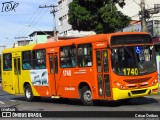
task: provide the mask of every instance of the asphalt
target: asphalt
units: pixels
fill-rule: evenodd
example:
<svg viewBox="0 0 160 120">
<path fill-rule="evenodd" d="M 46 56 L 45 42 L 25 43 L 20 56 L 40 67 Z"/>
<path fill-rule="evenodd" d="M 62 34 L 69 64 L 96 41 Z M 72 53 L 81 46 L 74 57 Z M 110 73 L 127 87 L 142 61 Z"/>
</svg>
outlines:
<svg viewBox="0 0 160 120">
<path fill-rule="evenodd" d="M 160 82 L 159 84 L 159 94 L 157 95 L 145 96 L 146 97 L 158 99 L 160 99 Z M 2 83 L 0 83 L 0 88 L 2 85 Z"/>
</svg>

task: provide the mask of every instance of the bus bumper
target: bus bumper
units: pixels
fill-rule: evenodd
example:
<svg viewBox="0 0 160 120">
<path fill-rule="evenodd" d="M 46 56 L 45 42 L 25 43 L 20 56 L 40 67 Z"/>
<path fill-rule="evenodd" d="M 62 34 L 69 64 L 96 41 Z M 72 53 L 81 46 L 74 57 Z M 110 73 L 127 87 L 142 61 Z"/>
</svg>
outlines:
<svg viewBox="0 0 160 120">
<path fill-rule="evenodd" d="M 150 86 L 152 87 L 138 89 L 130 90 L 121 90 L 117 88 L 112 88 L 112 89 L 113 95 L 112 93 L 113 97 L 113 100 L 117 100 L 131 98 L 141 97 L 145 96 L 158 94 L 158 83 L 154 86 Z"/>
</svg>

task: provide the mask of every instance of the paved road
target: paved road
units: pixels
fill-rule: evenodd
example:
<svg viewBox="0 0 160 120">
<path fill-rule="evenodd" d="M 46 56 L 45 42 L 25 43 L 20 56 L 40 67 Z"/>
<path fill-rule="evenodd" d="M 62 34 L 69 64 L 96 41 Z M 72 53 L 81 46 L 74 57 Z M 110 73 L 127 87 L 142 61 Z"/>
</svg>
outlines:
<svg viewBox="0 0 160 120">
<path fill-rule="evenodd" d="M 3 92 L 1 86 L 0 87 L 0 107 L 14 107 L 18 108 L 19 111 L 154 111 L 160 111 L 160 95 L 149 96 L 147 97 L 137 98 L 132 100 L 128 103 L 123 104 L 110 102 L 104 101 L 98 102 L 96 105 L 92 106 L 83 106 L 79 100 L 70 100 L 66 99 L 60 100 L 55 100 L 47 98 L 43 98 L 39 101 L 29 102 L 25 101 L 24 96 L 11 95 L 5 92 Z M 61 119 L 60 118 L 55 120 L 63 120 Z M 90 120 L 88 117 L 86 120 Z M 114 118 L 110 120 L 116 120 Z M 91 120 L 97 120 L 95 119 L 97 118 L 93 119 Z M 125 120 L 124 117 L 123 119 Z M 66 119 L 68 119 L 67 117 Z M 69 119 L 71 119 L 70 117 Z M 125 119 L 127 120 L 127 118 Z"/>
<path fill-rule="evenodd" d="M 79 111 L 138 111 L 160 111 L 160 95 L 149 96 L 147 97 L 137 98 L 132 100 L 128 103 L 122 104 L 104 101 L 98 102 L 93 106 L 83 106 L 79 100 L 70 100 L 66 99 L 60 100 L 55 100 L 47 98 L 43 98 L 39 101 L 29 102 L 25 101 L 24 96 L 11 95 L 7 93 L 2 91 L 1 86 L 0 87 L 0 107 L 7 107 L 14 106 L 18 108 L 18 110 L 24 110 L 31 111 L 29 110 L 38 111 Z"/>
</svg>

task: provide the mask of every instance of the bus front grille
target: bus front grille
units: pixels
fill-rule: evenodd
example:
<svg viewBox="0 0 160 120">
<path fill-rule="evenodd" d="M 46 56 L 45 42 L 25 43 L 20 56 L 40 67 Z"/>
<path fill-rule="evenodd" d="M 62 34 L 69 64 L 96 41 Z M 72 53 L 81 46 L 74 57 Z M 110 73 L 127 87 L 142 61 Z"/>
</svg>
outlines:
<svg viewBox="0 0 160 120">
<path fill-rule="evenodd" d="M 123 80 L 127 83 L 130 84 L 134 84 L 139 83 L 148 82 L 149 81 L 151 77 L 145 77 L 147 78 L 135 79 L 129 79 Z"/>
<path fill-rule="evenodd" d="M 131 91 L 132 94 L 143 94 L 148 90 L 146 89 L 144 90 Z"/>
</svg>

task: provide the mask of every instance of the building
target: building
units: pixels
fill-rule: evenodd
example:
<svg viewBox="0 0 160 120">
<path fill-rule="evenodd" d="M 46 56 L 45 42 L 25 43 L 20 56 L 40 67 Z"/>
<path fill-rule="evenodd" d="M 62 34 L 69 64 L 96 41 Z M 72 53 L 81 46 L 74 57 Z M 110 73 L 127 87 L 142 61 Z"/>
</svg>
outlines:
<svg viewBox="0 0 160 120">
<path fill-rule="evenodd" d="M 29 44 L 34 44 L 43 43 L 50 42 L 54 42 L 54 36 L 53 31 L 35 31 L 29 35 L 32 40 Z M 70 39 L 79 38 L 79 36 L 58 36 L 57 41 L 60 40 L 66 40 Z M 58 30 L 57 33 L 58 35 Z"/>
<path fill-rule="evenodd" d="M 134 20 L 139 20 L 139 11 L 141 11 L 140 4 L 141 0 L 126 0 L 125 3 L 126 1 L 126 5 L 122 8 L 121 8 L 117 5 L 116 5 L 119 11 L 120 11 L 126 15 L 129 16 Z M 145 9 L 154 9 L 152 8 L 160 10 L 160 1 L 158 0 L 144 0 L 145 2 Z M 152 16 L 151 17 L 149 20 L 160 20 L 160 12 L 157 14 L 155 14 Z"/>
<path fill-rule="evenodd" d="M 34 31 L 34 32 L 29 35 L 29 36 L 33 41 L 29 43 L 32 44 L 37 43 L 35 44 L 42 43 L 46 43 L 48 41 L 48 37 L 52 36 L 53 38 L 53 31 Z"/>
<path fill-rule="evenodd" d="M 135 21 L 131 21 L 130 25 L 126 27 L 121 30 L 123 32 L 128 32 L 126 31 L 132 32 L 137 31 L 135 32 L 140 32 L 142 30 L 141 23 L 141 22 L 134 20 Z"/>
<path fill-rule="evenodd" d="M 70 2 L 72 2 L 72 0 L 58 0 L 58 19 L 59 21 L 58 26 L 59 32 L 59 36 L 76 36 L 81 37 L 89 35 L 93 35 L 96 33 L 92 31 L 86 32 L 88 31 L 80 31 L 80 32 L 76 30 L 75 32 L 72 28 L 72 27 L 68 22 L 68 13 L 69 7 L 68 7 Z"/>
<path fill-rule="evenodd" d="M 144 0 L 145 4 L 145 9 L 150 11 L 150 15 L 149 17 L 151 18 L 147 19 L 147 24 L 148 32 L 153 36 L 159 36 L 160 34 L 160 4 L 159 0 Z M 140 6 L 141 0 L 128 0 L 127 2 L 126 0 L 126 5 L 122 8 L 121 8 L 117 5 L 116 5 L 118 9 L 119 10 L 124 14 L 130 17 L 131 17 L 132 20 L 136 20 L 139 21 L 140 19 L 140 17 L 139 12 L 141 11 L 141 7 Z M 123 31 L 142 31 L 141 23 L 138 22 L 138 23 L 130 25 L 123 29 Z M 155 14 L 152 14 L 153 13 Z"/>
<path fill-rule="evenodd" d="M 32 42 L 32 40 L 18 40 L 17 43 L 14 43 L 13 46 L 14 47 L 22 46 L 29 45 L 30 42 Z"/>
<path fill-rule="evenodd" d="M 83 32 L 85 31 L 81 32 L 75 31 L 73 30 L 71 25 L 69 24 L 68 23 L 68 12 L 69 8 L 68 7 L 70 2 L 72 2 L 72 0 L 58 0 L 58 14 L 59 18 L 58 16 L 59 24 L 58 23 L 59 31 L 59 36 L 72 36 L 76 35 L 76 36 L 80 35 L 78 36 L 83 36 L 87 35 L 96 34 L 93 32 Z M 140 1 L 142 0 L 128 0 L 127 2 L 126 0 L 126 5 L 122 8 L 119 7 L 119 5 L 117 5 L 118 10 L 125 14 L 126 15 L 132 17 L 130 18 L 134 20 L 138 20 L 140 19 L 139 12 L 141 10 L 140 5 Z M 160 9 L 160 5 L 159 0 L 145 0 L 145 4 L 146 4 L 145 8 L 147 9 L 151 9 L 155 8 L 156 9 Z M 156 20 L 160 20 L 160 11 L 158 14 L 154 14 L 149 20 L 149 21 Z M 141 29 L 142 28 L 137 25 L 134 27 L 136 27 L 136 31 Z M 152 27 L 150 26 L 149 26 L 150 28 Z M 153 24 L 154 26 L 154 23 Z M 152 30 L 151 31 L 152 33 Z"/>
<path fill-rule="evenodd" d="M 147 27 L 148 31 L 151 35 L 152 37 L 159 36 L 160 36 L 160 20 L 151 20 L 147 22 Z M 126 32 L 127 31 L 134 32 L 134 31 L 138 32 L 142 31 L 142 27 L 141 22 L 137 21 L 137 23 L 135 20 L 133 24 L 133 22 L 128 26 L 124 28 L 121 30 L 120 31 Z"/>
</svg>

